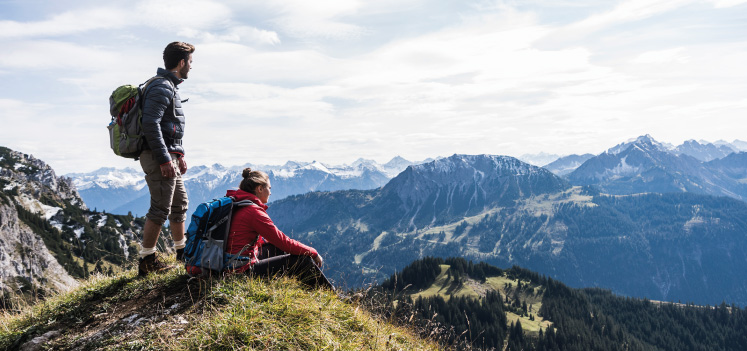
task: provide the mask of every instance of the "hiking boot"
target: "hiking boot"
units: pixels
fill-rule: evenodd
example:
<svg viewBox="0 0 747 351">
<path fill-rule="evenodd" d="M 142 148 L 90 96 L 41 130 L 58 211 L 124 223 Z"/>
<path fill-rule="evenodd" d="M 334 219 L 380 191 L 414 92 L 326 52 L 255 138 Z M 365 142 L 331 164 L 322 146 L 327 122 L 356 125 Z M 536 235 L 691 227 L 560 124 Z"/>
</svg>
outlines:
<svg viewBox="0 0 747 351">
<path fill-rule="evenodd" d="M 176 260 L 182 262 L 184 261 L 184 248 L 181 248 L 176 250 Z"/>
<path fill-rule="evenodd" d="M 138 276 L 145 276 L 149 273 L 154 272 L 160 272 L 174 267 L 165 264 L 159 260 L 155 253 L 144 257 L 139 260 L 139 267 Z"/>
</svg>

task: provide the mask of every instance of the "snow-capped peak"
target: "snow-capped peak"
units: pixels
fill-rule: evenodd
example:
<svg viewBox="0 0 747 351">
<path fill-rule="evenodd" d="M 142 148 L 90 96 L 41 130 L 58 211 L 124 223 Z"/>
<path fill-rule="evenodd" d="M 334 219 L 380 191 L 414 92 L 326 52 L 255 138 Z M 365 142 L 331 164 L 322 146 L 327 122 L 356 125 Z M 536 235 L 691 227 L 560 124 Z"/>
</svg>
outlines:
<svg viewBox="0 0 747 351">
<path fill-rule="evenodd" d="M 645 150 L 652 148 L 656 150 L 667 152 L 673 149 L 673 147 L 671 144 L 658 142 L 649 134 L 645 134 L 636 138 L 630 139 L 623 143 L 617 145 L 607 150 L 608 153 L 612 154 L 617 155 L 628 149 L 634 145 L 638 146 L 640 149 Z"/>
<path fill-rule="evenodd" d="M 327 173 L 332 173 L 328 167 L 322 163 L 315 160 L 309 164 L 303 167 L 300 168 L 305 169 L 312 169 L 321 171 Z"/>
<path fill-rule="evenodd" d="M 351 166 L 356 167 L 360 166 L 361 165 L 377 165 L 376 161 L 368 159 L 360 158 L 359 158 L 351 164 Z"/>
<path fill-rule="evenodd" d="M 142 171 L 131 168 L 118 169 L 110 167 L 102 167 L 90 173 L 76 173 L 68 174 L 67 177 L 70 177 L 78 190 L 85 190 L 96 186 L 102 188 L 134 188 L 138 189 L 142 188 L 145 184 L 144 176 Z"/>
</svg>

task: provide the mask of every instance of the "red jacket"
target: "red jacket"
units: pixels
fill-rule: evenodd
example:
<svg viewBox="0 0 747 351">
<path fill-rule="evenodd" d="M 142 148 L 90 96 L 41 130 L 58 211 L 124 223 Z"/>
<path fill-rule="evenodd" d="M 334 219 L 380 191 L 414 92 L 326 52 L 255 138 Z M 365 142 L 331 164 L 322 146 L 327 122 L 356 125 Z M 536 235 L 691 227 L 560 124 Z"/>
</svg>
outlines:
<svg viewBox="0 0 747 351">
<path fill-rule="evenodd" d="M 226 196 L 234 197 L 236 201 L 247 200 L 254 202 L 257 206 L 253 205 L 237 208 L 233 215 L 226 247 L 227 252 L 231 254 L 238 254 L 245 245 L 254 242 L 258 235 L 265 240 L 257 240 L 254 248 L 245 250 L 242 256 L 252 257 L 251 264 L 235 269 L 242 272 L 258 261 L 257 256 L 264 241 L 272 244 L 279 249 L 289 254 L 314 256 L 318 255 L 317 251 L 313 248 L 288 237 L 276 227 L 266 212 L 268 206 L 264 204 L 253 194 L 240 190 L 228 190 Z"/>
</svg>

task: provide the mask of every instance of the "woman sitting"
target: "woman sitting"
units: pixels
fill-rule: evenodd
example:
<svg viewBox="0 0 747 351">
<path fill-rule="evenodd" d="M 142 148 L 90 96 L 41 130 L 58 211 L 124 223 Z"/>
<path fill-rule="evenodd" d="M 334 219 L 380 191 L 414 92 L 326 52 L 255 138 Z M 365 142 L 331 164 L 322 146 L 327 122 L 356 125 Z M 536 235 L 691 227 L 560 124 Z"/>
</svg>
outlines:
<svg viewBox="0 0 747 351">
<path fill-rule="evenodd" d="M 304 284 L 315 287 L 334 288 L 321 271 L 323 260 L 315 249 L 288 237 L 276 227 L 266 212 L 268 199 L 271 194 L 271 185 L 267 174 L 260 171 L 253 171 L 247 167 L 242 173 L 243 179 L 239 186 L 239 190 L 228 190 L 226 196 L 234 197 L 235 201 L 250 200 L 255 204 L 237 208 L 233 215 L 226 247 L 226 251 L 237 259 L 232 265 L 233 271 L 267 277 L 273 276 L 279 273 L 288 273 L 294 275 Z"/>
</svg>

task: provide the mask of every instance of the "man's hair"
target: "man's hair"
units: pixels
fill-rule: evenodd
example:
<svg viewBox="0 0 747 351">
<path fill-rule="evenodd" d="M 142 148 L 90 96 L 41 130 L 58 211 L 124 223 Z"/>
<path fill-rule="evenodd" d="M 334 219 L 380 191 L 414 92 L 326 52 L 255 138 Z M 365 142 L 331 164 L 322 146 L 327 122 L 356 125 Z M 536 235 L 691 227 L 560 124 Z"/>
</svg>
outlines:
<svg viewBox="0 0 747 351">
<path fill-rule="evenodd" d="M 163 55 L 164 64 L 166 69 L 171 69 L 176 67 L 182 59 L 187 60 L 189 59 L 189 55 L 195 51 L 195 47 L 191 44 L 183 42 L 173 42 L 168 44 L 164 50 Z"/>
</svg>

